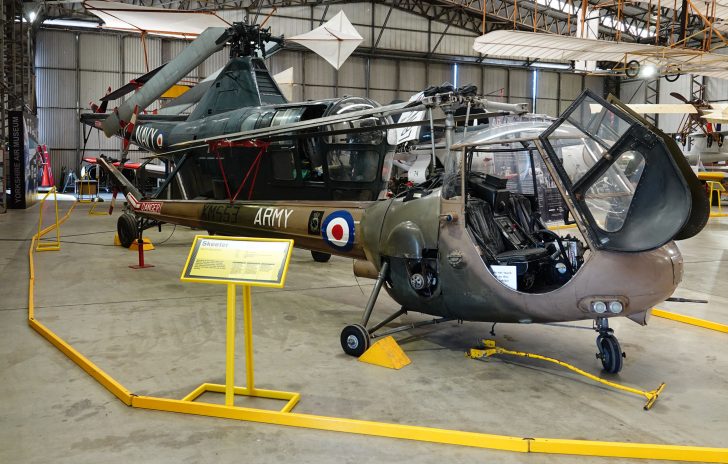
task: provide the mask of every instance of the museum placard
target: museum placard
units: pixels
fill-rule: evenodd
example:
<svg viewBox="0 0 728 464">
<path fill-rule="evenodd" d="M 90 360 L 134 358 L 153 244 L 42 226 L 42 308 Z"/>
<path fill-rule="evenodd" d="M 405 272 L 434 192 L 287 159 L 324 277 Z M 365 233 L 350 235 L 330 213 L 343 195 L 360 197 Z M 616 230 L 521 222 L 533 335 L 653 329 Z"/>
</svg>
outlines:
<svg viewBox="0 0 728 464">
<path fill-rule="evenodd" d="M 283 287 L 293 246 L 293 240 L 210 236 L 197 235 L 194 240 L 180 280 L 213 283 L 245 284 L 254 286 Z"/>
</svg>

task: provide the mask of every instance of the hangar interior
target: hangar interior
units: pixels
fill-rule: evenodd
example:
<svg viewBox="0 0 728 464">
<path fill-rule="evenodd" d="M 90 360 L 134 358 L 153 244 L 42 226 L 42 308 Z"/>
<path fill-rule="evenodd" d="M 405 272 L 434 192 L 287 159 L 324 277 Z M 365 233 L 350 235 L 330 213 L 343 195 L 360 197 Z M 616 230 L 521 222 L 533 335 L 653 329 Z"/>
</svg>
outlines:
<svg viewBox="0 0 728 464">
<path fill-rule="evenodd" d="M 465 462 L 493 459 L 503 462 L 728 462 L 727 335 L 728 214 L 723 213 L 727 180 L 721 123 L 728 113 L 728 74 L 721 1 L 662 5 L 658 2 L 529 0 L 371 1 L 222 1 L 27 2 L 2 0 L 2 206 L 0 216 L 0 278 L 1 462 L 230 462 L 234 460 L 325 462 Z M 283 48 L 260 58 L 273 77 L 289 72 L 287 108 L 299 118 L 287 133 L 259 125 L 215 134 L 213 122 L 234 119 L 238 114 L 203 116 L 194 134 L 174 140 L 173 130 L 195 107 L 164 120 L 164 108 L 177 98 L 158 95 L 136 109 L 134 104 L 204 33 L 167 31 L 165 22 L 148 29 L 107 27 L 94 10 L 112 14 L 212 14 L 221 25 L 260 24 L 286 39 Z M 335 102 L 359 104 L 371 124 L 384 126 L 374 194 L 370 197 L 335 196 L 346 186 L 326 181 L 331 197 L 305 197 L 314 166 L 295 165 L 298 193 L 253 193 L 267 147 L 317 136 L 356 148 L 366 127 L 346 133 L 333 124 L 351 121 Z M 229 244 L 228 235 L 292 239 L 297 248 L 284 261 L 278 284 L 252 288 L 252 316 L 241 289 L 179 280 L 194 265 L 201 235 Z M 518 58 L 521 37 L 488 43 L 495 52 L 482 53 L 477 41 L 500 31 L 541 34 L 545 50 L 553 37 L 658 47 L 613 60 L 588 59 L 601 68 L 579 69 L 579 59 Z M 203 198 L 171 188 L 186 157 L 206 159 L 221 171 L 228 197 Z M 254 29 L 236 30 L 244 39 L 226 41 L 180 74 L 184 92 L 213 81 Z M 323 29 L 338 52 L 351 29 L 331 25 L 341 11 L 361 40 L 338 64 L 296 38 Z M 253 351 L 258 388 L 301 393 L 294 410 L 279 412 L 280 400 L 225 389 L 252 380 Z M 165 169 L 151 196 L 123 164 L 149 162 Z M 361 328 L 369 350 L 392 333 L 395 346 L 371 363 L 350 355 Z M 414 111 L 421 111 L 419 144 L 393 144 L 390 137 Z M 134 131 L 161 120 L 165 151 L 145 148 Z M 601 154 L 582 171 L 568 164 L 569 146 L 558 137 Z M 519 162 L 513 169 L 472 174 L 471 166 L 506 154 Z M 256 156 L 243 179 L 227 167 L 236 147 Z M 230 396 L 203 391 L 199 409 L 167 401 L 188 397 L 204 381 Z M 131 82 L 133 89 L 99 113 L 91 106 Z M 488 203 L 484 210 L 495 218 L 478 230 L 470 208 Z M 586 123 L 589 103 L 608 116 L 594 129 Z M 502 231 L 499 247 L 476 236 L 490 227 Z M 611 94 L 625 104 L 671 107 L 654 113 L 605 100 Z M 105 136 L 104 119 L 115 113 L 122 122 Z M 500 349 L 473 360 L 487 338 Z M 486 114 L 486 129 L 471 120 L 471 106 Z M 307 121 L 302 108 L 330 105 Z M 117 245 L 126 230 L 132 243 L 131 251 Z M 599 198 L 616 195 L 605 215 Z M 513 284 L 496 275 L 496 267 L 507 268 Z M 456 309 L 489 307 L 490 316 Z M 331 159 L 317 175 L 334 176 Z M 420 91 L 450 83 L 408 103 Z M 426 174 L 412 174 L 424 157 Z M 101 159 L 123 159 L 117 169 Z M 477 85 L 476 97 L 461 89 Z M 140 77 L 166 66 L 143 82 Z M 449 185 L 462 194 L 444 194 Z"/>
</svg>

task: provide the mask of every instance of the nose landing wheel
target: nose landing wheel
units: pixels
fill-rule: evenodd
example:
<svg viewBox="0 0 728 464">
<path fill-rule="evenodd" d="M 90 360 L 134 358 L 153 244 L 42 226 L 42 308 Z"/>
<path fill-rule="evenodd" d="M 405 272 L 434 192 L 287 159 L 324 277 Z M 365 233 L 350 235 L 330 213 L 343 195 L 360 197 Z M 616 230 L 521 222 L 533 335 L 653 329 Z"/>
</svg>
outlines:
<svg viewBox="0 0 728 464">
<path fill-rule="evenodd" d="M 608 322 L 606 318 L 599 318 L 596 323 L 596 329 L 599 333 L 596 342 L 599 351 L 596 355 L 597 359 L 601 360 L 604 371 L 611 374 L 615 374 L 620 372 L 623 366 L 623 358 L 627 357 L 622 351 L 617 339 L 613 334 L 613 330 L 608 327 Z"/>
</svg>

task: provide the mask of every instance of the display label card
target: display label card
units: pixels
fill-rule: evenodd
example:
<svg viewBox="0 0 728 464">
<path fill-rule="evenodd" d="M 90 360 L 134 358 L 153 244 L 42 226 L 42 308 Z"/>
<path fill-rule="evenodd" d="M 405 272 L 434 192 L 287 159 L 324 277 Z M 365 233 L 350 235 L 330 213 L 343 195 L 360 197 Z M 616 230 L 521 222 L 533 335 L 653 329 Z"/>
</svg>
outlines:
<svg viewBox="0 0 728 464">
<path fill-rule="evenodd" d="M 254 286 L 283 287 L 289 262 L 293 247 L 293 240 L 211 236 L 196 236 L 191 248 L 190 253 L 182 273 L 181 280 L 212 283 L 233 283 L 246 284 Z"/>
<path fill-rule="evenodd" d="M 517 289 L 517 270 L 516 266 L 492 265 L 491 268 L 493 274 L 500 282 L 513 289 Z"/>
</svg>

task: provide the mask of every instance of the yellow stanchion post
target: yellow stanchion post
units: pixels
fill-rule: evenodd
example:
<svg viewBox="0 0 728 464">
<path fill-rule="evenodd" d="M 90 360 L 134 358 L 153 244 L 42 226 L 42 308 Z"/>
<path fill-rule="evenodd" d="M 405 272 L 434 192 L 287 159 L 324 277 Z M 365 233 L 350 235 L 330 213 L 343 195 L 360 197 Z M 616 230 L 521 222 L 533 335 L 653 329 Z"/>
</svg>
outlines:
<svg viewBox="0 0 728 464">
<path fill-rule="evenodd" d="M 234 364 L 235 342 L 235 322 L 236 284 L 229 283 L 227 286 L 227 310 L 226 333 L 226 373 L 225 396 L 225 402 L 226 406 L 234 406 Z"/>
<path fill-rule="evenodd" d="M 51 187 L 51 189 L 45 194 L 40 203 L 39 208 L 39 215 L 38 232 L 36 236 L 36 251 L 40 252 L 45 251 L 55 251 L 60 250 L 60 235 L 59 220 L 57 196 L 55 187 Z M 44 229 L 42 229 L 43 217 L 43 210 L 46 200 L 51 193 L 53 193 L 54 197 L 55 223 Z M 49 232 L 55 229 L 56 233 L 56 237 L 54 241 L 42 240 L 42 237 Z"/>
<path fill-rule="evenodd" d="M 248 284 L 243 286 L 244 310 L 244 336 L 245 342 L 247 387 L 250 393 L 251 394 L 255 394 L 256 390 L 254 384 L 254 366 L 252 334 L 252 305 L 251 288 Z"/>
</svg>

